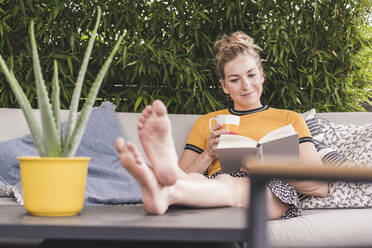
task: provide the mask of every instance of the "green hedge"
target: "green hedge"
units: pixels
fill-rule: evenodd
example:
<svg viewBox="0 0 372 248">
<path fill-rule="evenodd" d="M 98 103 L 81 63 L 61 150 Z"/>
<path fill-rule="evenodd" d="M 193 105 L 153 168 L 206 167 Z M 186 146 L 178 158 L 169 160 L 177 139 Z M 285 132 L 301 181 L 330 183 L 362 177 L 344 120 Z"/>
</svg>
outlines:
<svg viewBox="0 0 372 248">
<path fill-rule="evenodd" d="M 107 75 L 99 95 L 102 100 L 110 100 L 117 104 L 119 111 L 139 111 L 155 98 L 160 98 L 167 104 L 170 113 L 202 113 L 230 106 L 229 99 L 222 93 L 215 73 L 212 48 L 213 42 L 222 35 L 241 30 L 251 35 L 264 50 L 262 55 L 266 77 L 264 88 L 263 102 L 271 106 L 301 111 L 314 107 L 319 111 L 364 111 L 362 104 L 372 97 L 371 27 L 367 20 L 372 10 L 369 0 L 353 1 L 341 0 L 315 1 L 294 0 L 290 1 L 270 0 L 242 1 L 220 0 L 118 1 L 101 0 L 89 1 L 62 1 L 0 0 L 0 53 L 7 61 L 36 107 L 34 82 L 31 62 L 28 29 L 30 19 L 35 18 L 38 44 L 40 48 L 40 58 L 47 82 L 52 80 L 52 59 L 57 58 L 59 65 L 63 108 L 68 106 L 78 69 L 86 47 L 89 30 L 93 28 L 95 6 L 100 5 L 104 13 L 87 74 L 87 88 L 83 88 L 84 95 L 114 43 L 118 32 L 126 32 L 125 41 Z M 17 107 L 14 97 L 2 73 L 0 79 L 0 107 Z"/>
</svg>

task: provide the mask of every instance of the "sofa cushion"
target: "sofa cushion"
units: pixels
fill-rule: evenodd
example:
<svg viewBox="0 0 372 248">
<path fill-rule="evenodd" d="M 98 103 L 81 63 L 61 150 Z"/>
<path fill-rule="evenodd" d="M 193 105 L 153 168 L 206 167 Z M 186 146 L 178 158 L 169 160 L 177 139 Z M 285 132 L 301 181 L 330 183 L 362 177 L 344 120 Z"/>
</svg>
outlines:
<svg viewBox="0 0 372 248">
<path fill-rule="evenodd" d="M 315 145 L 322 160 L 325 166 L 372 166 L 372 124 L 361 125 L 343 124 L 338 124 L 322 119 L 310 117 L 306 121 L 313 136 Z M 372 207 L 372 184 L 359 182 L 351 183 L 339 181 L 339 182 L 329 182 L 329 192 L 328 197 L 323 198 L 319 197 L 306 197 L 301 202 L 303 209 L 320 208 L 355 208 Z"/>
<path fill-rule="evenodd" d="M 94 108 L 89 119 L 79 146 L 77 151 L 76 156 L 86 156 L 91 157 L 88 168 L 88 173 L 85 196 L 85 205 L 140 203 L 142 195 L 140 188 L 134 179 L 121 165 L 116 151 L 114 145 L 116 138 L 123 135 L 122 131 L 115 115 L 115 106 L 110 103 L 104 103 L 99 107 Z M 18 156 L 37 156 L 37 152 L 30 134 L 23 137 L 6 141 L 0 143 L 0 188 L 5 189 L 7 193 L 16 197 L 19 203 L 23 202 L 21 193 L 22 189 L 20 180 Z M 65 130 L 67 124 L 63 122 L 62 129 Z"/>
<path fill-rule="evenodd" d="M 292 247 L 296 248 L 303 247 L 370 247 L 372 243 L 372 230 L 370 221 L 372 218 L 372 209 L 312 209 L 310 210 L 303 210 L 303 215 L 295 218 L 284 220 L 274 220 L 268 222 L 268 236 L 270 247 L 280 248 L 279 247 L 287 248 Z"/>
</svg>

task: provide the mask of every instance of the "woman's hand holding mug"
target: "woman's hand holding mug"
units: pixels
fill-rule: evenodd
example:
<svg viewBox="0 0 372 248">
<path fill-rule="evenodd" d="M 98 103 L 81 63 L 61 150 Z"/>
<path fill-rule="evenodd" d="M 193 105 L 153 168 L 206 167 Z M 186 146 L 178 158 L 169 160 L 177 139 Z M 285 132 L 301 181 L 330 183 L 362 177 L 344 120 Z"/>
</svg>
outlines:
<svg viewBox="0 0 372 248">
<path fill-rule="evenodd" d="M 222 134 L 228 134 L 229 132 L 229 131 L 225 129 L 221 129 L 223 126 L 223 124 L 218 124 L 212 127 L 210 135 L 207 146 L 206 151 L 209 155 L 212 160 L 213 160 L 217 158 L 216 148 L 219 142 L 219 139 Z"/>
<path fill-rule="evenodd" d="M 206 151 L 213 160 L 217 158 L 216 148 L 219 142 L 219 139 L 222 134 L 237 134 L 239 129 L 240 120 L 240 116 L 230 115 L 217 115 L 216 118 L 212 118 L 209 120 L 209 124 L 210 130 L 211 131 L 210 136 L 206 150 Z M 213 119 L 217 124 L 213 126 L 212 127 L 212 123 Z"/>
<path fill-rule="evenodd" d="M 217 115 L 216 118 L 210 118 L 209 121 L 209 126 L 212 133 L 212 123 L 213 119 L 218 124 L 222 124 L 220 128 L 220 129 L 230 131 L 227 133 L 232 134 L 238 134 L 240 121 L 240 117 L 235 115 Z"/>
</svg>

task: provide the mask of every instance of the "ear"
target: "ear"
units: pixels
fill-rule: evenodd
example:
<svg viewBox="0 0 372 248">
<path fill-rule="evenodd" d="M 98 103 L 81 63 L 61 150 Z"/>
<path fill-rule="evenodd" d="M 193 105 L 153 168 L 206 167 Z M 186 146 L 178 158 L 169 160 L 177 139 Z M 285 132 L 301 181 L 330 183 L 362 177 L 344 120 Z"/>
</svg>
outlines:
<svg viewBox="0 0 372 248">
<path fill-rule="evenodd" d="M 225 94 L 229 94 L 225 86 L 225 81 L 222 79 L 219 80 L 219 81 Z"/>
</svg>

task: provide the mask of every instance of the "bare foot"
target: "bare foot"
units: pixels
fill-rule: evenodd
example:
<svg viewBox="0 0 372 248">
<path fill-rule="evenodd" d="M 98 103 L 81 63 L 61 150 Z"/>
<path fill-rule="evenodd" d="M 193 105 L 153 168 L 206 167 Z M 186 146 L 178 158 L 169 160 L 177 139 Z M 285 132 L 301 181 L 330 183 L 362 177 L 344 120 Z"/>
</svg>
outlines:
<svg viewBox="0 0 372 248">
<path fill-rule="evenodd" d="M 159 100 L 155 100 L 151 106 L 147 106 L 142 112 L 138 125 L 139 137 L 145 152 L 152 165 L 155 174 L 158 180 L 162 185 L 167 186 L 172 185 L 176 182 L 177 178 L 178 159 L 173 139 L 171 133 L 171 124 L 167 114 L 166 106 Z"/>
<path fill-rule="evenodd" d="M 139 184 L 142 190 L 142 199 L 145 211 L 151 214 L 163 214 L 167 210 L 169 205 L 168 196 L 165 188 L 159 184 L 155 175 L 152 169 L 147 166 L 143 158 L 140 154 L 136 146 L 128 141 L 126 144 L 122 138 L 117 138 L 115 145 L 117 150 L 119 154 L 120 161 L 122 165 L 136 180 Z"/>
</svg>

